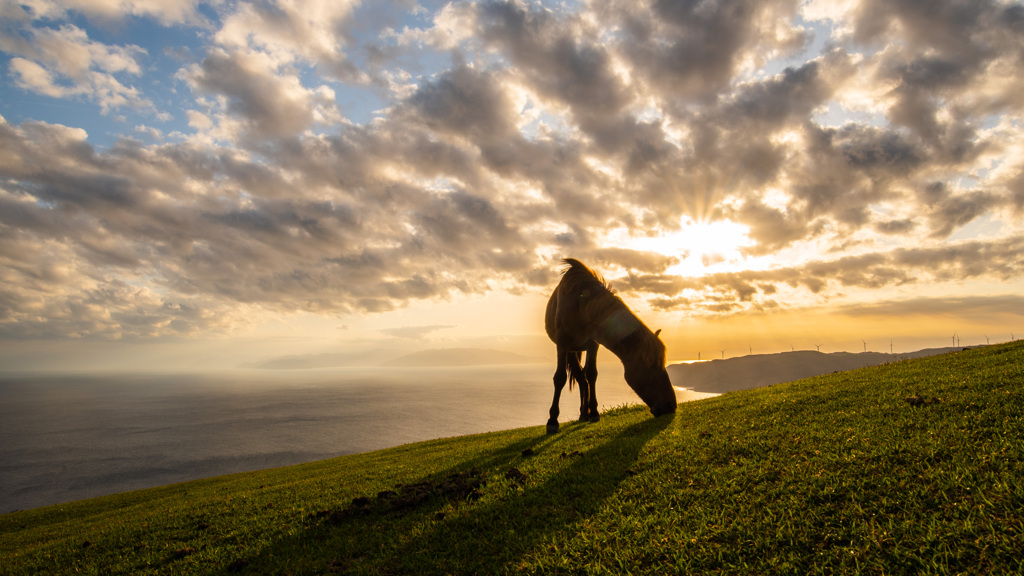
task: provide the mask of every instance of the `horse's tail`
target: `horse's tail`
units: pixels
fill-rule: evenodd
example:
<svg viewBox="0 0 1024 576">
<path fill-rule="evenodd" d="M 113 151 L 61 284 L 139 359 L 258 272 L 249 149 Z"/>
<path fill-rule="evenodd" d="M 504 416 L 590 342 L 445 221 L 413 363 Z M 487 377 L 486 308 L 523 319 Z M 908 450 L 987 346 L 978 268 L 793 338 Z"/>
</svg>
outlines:
<svg viewBox="0 0 1024 576">
<path fill-rule="evenodd" d="M 581 358 L 581 352 L 577 351 L 569 351 L 567 355 L 566 369 L 568 377 L 569 387 L 570 385 L 570 392 L 577 381 L 575 374 L 576 374 L 582 371 Z"/>
</svg>

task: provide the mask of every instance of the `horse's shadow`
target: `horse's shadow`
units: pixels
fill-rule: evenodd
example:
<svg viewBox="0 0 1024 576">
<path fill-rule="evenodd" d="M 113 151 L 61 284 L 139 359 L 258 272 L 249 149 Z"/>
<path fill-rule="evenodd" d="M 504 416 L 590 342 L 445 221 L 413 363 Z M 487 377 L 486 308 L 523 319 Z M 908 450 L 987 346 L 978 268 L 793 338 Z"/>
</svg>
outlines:
<svg viewBox="0 0 1024 576">
<path fill-rule="evenodd" d="M 431 474 L 423 479 L 424 485 L 475 470 L 488 482 L 480 489 L 490 497 L 475 502 L 470 499 L 459 500 L 455 513 L 441 514 L 451 500 L 438 496 L 407 511 L 385 509 L 366 516 L 346 518 L 333 525 L 327 523 L 310 525 L 305 531 L 270 545 L 246 563 L 249 572 L 261 572 L 261 558 L 282 557 L 302 548 L 311 549 L 302 539 L 311 539 L 328 544 L 323 558 L 323 571 L 366 573 L 382 568 L 390 574 L 426 573 L 422 554 L 441 559 L 434 567 L 435 573 L 486 573 L 516 564 L 556 534 L 571 531 L 596 512 L 630 474 L 648 441 L 672 423 L 672 414 L 631 425 L 606 442 L 584 450 L 565 452 L 574 446 L 575 435 L 584 434 L 589 425 L 569 422 L 557 436 L 544 434 L 514 442 L 491 453 L 463 461 L 442 472 Z M 516 483 L 501 480 L 512 467 L 523 472 Z M 489 536 L 463 541 L 466 533 L 481 533 Z M 545 467 L 563 466 L 555 474 L 545 474 Z M 544 478 L 533 484 L 530 477 Z M 378 531 L 374 525 L 389 525 Z"/>
</svg>

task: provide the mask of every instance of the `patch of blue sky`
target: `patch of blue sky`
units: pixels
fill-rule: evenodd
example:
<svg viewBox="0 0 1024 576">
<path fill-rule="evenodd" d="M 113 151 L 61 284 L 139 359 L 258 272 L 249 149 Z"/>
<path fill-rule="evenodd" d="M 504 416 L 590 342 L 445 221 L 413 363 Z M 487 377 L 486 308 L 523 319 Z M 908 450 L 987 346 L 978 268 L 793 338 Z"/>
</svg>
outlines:
<svg viewBox="0 0 1024 576">
<path fill-rule="evenodd" d="M 86 33 L 90 42 L 129 50 L 139 68 L 138 75 L 124 70 L 115 72 L 111 75 L 126 88 L 136 90 L 140 103 L 104 109 L 88 88 L 72 94 L 72 82 L 51 71 L 54 83 L 70 92 L 61 96 L 49 96 L 18 85 L 10 63 L 14 56 L 5 53 L 0 61 L 5 79 L 0 85 L 0 111 L 12 124 L 33 120 L 82 128 L 88 133 L 90 143 L 101 148 L 110 146 L 125 133 L 137 126 L 150 127 L 146 132 L 150 137 L 171 131 L 188 129 L 183 104 L 191 100 L 191 95 L 181 93 L 188 88 L 174 77 L 182 66 L 202 57 L 200 29 L 183 26 L 163 26 L 148 18 L 130 18 L 96 25 L 75 12 L 69 12 L 67 19 L 59 22 L 37 21 L 33 23 L 35 29 L 74 26 Z"/>
<path fill-rule="evenodd" d="M 435 16 L 448 2 L 419 2 L 407 11 L 397 12 L 392 4 L 383 12 L 372 3 L 361 5 L 353 15 L 358 23 L 351 31 L 351 43 L 345 50 L 347 59 L 371 78 L 369 85 L 352 82 L 333 82 L 328 84 L 335 90 L 338 104 L 344 116 L 354 123 L 364 124 L 379 116 L 381 112 L 412 92 L 417 87 L 450 69 L 459 58 L 458 51 L 440 50 L 415 40 L 402 39 L 404 34 L 426 31 L 433 27 Z"/>
<path fill-rule="evenodd" d="M 756 72 L 757 75 L 773 76 L 782 72 L 788 68 L 795 68 L 799 67 L 823 54 L 832 34 L 831 25 L 827 22 L 819 21 L 809 22 L 798 16 L 794 25 L 810 31 L 810 41 L 805 43 L 800 50 L 784 54 L 772 59 Z"/>
<path fill-rule="evenodd" d="M 540 0 L 534 0 L 532 4 L 542 10 L 549 10 L 566 14 L 576 14 L 582 12 L 587 6 L 588 0 L 563 0 L 559 2 L 548 2 Z"/>
<path fill-rule="evenodd" d="M 0 89 L 0 112 L 9 124 L 18 125 L 28 122 L 40 122 L 83 129 L 87 134 L 90 144 L 100 148 L 109 147 L 123 135 L 123 130 L 131 126 L 129 117 L 119 110 L 103 115 L 98 104 L 87 100 L 84 96 L 60 97 L 53 97 L 29 91 L 13 85 L 8 75 Z"/>
<path fill-rule="evenodd" d="M 391 105 L 390 101 L 382 88 L 374 86 L 337 83 L 327 83 L 335 92 L 335 101 L 343 117 L 353 124 L 364 125 L 369 123 L 375 118 L 380 117 L 385 109 Z"/>
<path fill-rule="evenodd" d="M 664 114 L 662 110 L 656 107 L 648 105 L 636 111 L 636 117 L 638 121 L 649 123 L 660 123 L 664 118 Z"/>
<path fill-rule="evenodd" d="M 166 134 L 175 132 L 188 133 L 193 131 L 188 124 L 187 110 L 194 108 L 195 95 L 187 84 L 178 74 L 184 68 L 202 61 L 206 53 L 206 32 L 199 28 L 184 26 L 162 26 L 150 19 L 135 18 L 112 38 L 99 38 L 105 42 L 116 43 L 120 40 L 146 48 L 147 53 L 139 62 L 143 70 L 142 76 L 132 79 L 135 87 L 142 91 L 144 97 L 153 103 L 153 108 L 123 112 L 132 113 L 130 119 L 133 126 L 144 125 Z"/>
<path fill-rule="evenodd" d="M 1002 237 L 1008 232 L 1016 232 L 1020 230 L 1014 226 L 1010 225 L 996 214 L 990 212 L 986 212 L 955 230 L 946 240 L 948 242 L 954 242 L 961 241 L 965 242 L 976 241 L 980 239 L 992 239 Z"/>
<path fill-rule="evenodd" d="M 356 8 L 352 18 L 356 23 L 349 31 L 351 43 L 346 50 L 347 56 L 363 70 L 368 70 L 371 53 L 376 58 L 382 57 L 381 51 L 373 51 L 374 47 L 392 51 L 385 58 L 400 58 L 408 55 L 409 50 L 400 50 L 396 40 L 407 30 L 425 30 L 432 27 L 435 13 L 441 10 L 446 2 L 422 2 L 415 5 L 412 9 L 400 11 L 392 4 L 365 3 Z M 413 56 L 418 56 L 418 50 L 412 50 Z"/>
<path fill-rule="evenodd" d="M 541 110 L 532 121 L 520 127 L 519 132 L 525 138 L 533 140 L 544 138 L 548 138 L 552 136 L 569 138 L 573 130 L 573 125 L 570 120 L 563 115 L 559 114 L 555 114 L 545 110 Z"/>
<path fill-rule="evenodd" d="M 1004 116 L 1000 114 L 990 114 L 983 118 L 981 126 L 983 130 L 990 130 L 997 127 L 1003 120 Z"/>
<path fill-rule="evenodd" d="M 827 106 L 815 112 L 812 116 L 812 120 L 818 125 L 829 128 L 838 128 L 848 123 L 853 123 L 878 127 L 885 127 L 889 124 L 884 114 L 868 112 L 861 110 L 848 110 L 836 101 L 830 101 Z"/>
<path fill-rule="evenodd" d="M 127 16 L 123 19 L 115 21 L 106 21 L 86 20 L 73 11 L 68 16 L 68 22 L 86 31 L 90 40 L 113 46 L 138 46 L 147 51 L 147 58 L 152 59 L 162 56 L 163 48 L 181 48 L 195 53 L 201 58 L 202 52 L 201 48 L 208 42 L 212 31 L 204 26 L 198 26 L 191 24 L 175 24 L 165 25 L 151 18 L 134 16 Z"/>
<path fill-rule="evenodd" d="M 16 85 L 15 76 L 11 69 L 10 63 L 12 59 L 9 55 L 5 54 L 0 59 L 0 68 L 2 68 L 3 80 L 0 84 L 0 111 L 9 122 L 18 123 L 24 120 L 38 120 L 47 121 L 50 116 L 64 117 L 70 119 L 82 113 L 83 104 L 75 100 L 70 100 L 41 95 Z M 69 122 L 60 122 L 66 124 Z"/>
<path fill-rule="evenodd" d="M 961 173 L 950 182 L 950 183 L 954 189 L 964 191 L 976 189 L 981 183 L 981 179 L 985 178 L 989 171 L 987 170 L 981 170 L 968 174 Z"/>
</svg>

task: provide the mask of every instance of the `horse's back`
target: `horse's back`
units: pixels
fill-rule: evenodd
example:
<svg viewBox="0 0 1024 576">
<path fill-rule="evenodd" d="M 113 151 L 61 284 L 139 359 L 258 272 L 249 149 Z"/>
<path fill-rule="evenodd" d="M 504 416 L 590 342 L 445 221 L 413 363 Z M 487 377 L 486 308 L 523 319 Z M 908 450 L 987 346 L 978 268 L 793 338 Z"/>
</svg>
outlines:
<svg viewBox="0 0 1024 576">
<path fill-rule="evenodd" d="M 578 339 L 567 333 L 572 331 L 569 327 L 580 326 L 582 322 L 578 315 L 580 311 L 578 306 L 571 306 L 570 303 L 576 302 L 584 284 L 595 282 L 604 284 L 604 280 L 583 263 L 573 258 L 567 258 L 562 261 L 568 265 L 548 301 L 545 318 L 545 329 L 550 339 L 557 344 L 565 344 L 567 339 L 572 340 Z"/>
</svg>

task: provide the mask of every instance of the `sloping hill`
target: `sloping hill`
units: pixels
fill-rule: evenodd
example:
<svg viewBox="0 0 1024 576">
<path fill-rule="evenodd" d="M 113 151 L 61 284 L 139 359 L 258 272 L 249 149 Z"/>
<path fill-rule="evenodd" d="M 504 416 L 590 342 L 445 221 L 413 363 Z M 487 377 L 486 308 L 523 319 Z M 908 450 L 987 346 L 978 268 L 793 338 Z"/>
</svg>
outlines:
<svg viewBox="0 0 1024 576">
<path fill-rule="evenodd" d="M 667 367 L 674 385 L 702 392 L 721 393 L 755 388 L 869 366 L 874 366 L 898 361 L 935 355 L 960 349 L 943 348 L 939 349 L 928 349 L 906 354 L 889 354 L 873 352 L 859 353 L 822 353 L 814 351 L 800 351 L 763 355 L 753 355 L 689 364 L 674 364 Z"/>
<path fill-rule="evenodd" d="M 7 574 L 557 574 L 848 574 L 1024 574 L 1024 425 L 1024 341 L 835 374 L 682 404 L 674 415 L 653 419 L 643 406 L 609 410 L 598 423 L 566 423 L 557 435 L 545 435 L 543 426 L 433 441 L 284 468 L 221 477 L 0 515 L 0 572 Z"/>
</svg>

